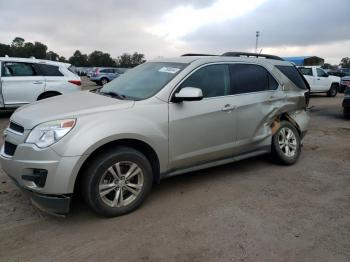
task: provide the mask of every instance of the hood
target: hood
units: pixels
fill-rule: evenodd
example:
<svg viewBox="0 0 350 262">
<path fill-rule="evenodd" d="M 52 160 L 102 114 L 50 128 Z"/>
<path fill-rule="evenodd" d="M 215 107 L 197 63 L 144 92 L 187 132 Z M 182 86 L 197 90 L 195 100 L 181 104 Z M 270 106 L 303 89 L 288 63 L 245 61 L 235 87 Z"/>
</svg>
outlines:
<svg viewBox="0 0 350 262">
<path fill-rule="evenodd" d="M 340 77 L 335 76 L 331 75 L 329 75 L 329 77 L 332 81 L 336 82 L 340 82 Z"/>
<path fill-rule="evenodd" d="M 350 80 L 350 76 L 345 76 L 340 79 L 343 80 L 349 81 Z"/>
<path fill-rule="evenodd" d="M 69 118 L 77 118 L 83 115 L 101 113 L 106 111 L 127 109 L 134 105 L 134 101 L 126 100 L 120 100 L 118 99 L 96 94 L 88 91 L 83 91 L 79 92 L 75 92 L 70 94 L 62 95 L 42 100 L 19 108 L 15 112 L 11 117 L 11 121 L 15 122 L 21 125 L 26 129 L 31 129 L 37 125 L 44 122 Z"/>
</svg>

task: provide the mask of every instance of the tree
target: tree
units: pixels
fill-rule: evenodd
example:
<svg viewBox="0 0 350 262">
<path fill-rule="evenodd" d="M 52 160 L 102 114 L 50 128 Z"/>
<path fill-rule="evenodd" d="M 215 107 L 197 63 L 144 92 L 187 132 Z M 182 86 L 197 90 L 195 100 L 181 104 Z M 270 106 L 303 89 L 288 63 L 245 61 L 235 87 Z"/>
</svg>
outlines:
<svg viewBox="0 0 350 262">
<path fill-rule="evenodd" d="M 101 51 L 94 51 L 89 55 L 88 60 L 91 65 L 94 66 L 98 67 L 99 66 L 110 67 L 114 67 L 116 66 L 116 62 L 111 58 L 110 54 L 106 53 L 104 53 Z"/>
<path fill-rule="evenodd" d="M 64 56 L 60 56 L 58 59 L 59 62 L 68 62 Z"/>
<path fill-rule="evenodd" d="M 58 61 L 59 59 L 59 55 L 56 53 L 52 51 L 48 51 L 50 52 L 47 52 L 46 57 L 46 59 L 54 61 Z"/>
<path fill-rule="evenodd" d="M 24 39 L 20 37 L 17 37 L 13 39 L 11 46 L 14 48 L 19 48 L 23 47 L 25 41 Z"/>
<path fill-rule="evenodd" d="M 89 62 L 88 61 L 88 56 L 86 54 L 82 54 L 79 50 L 76 50 L 73 55 L 73 56 L 68 59 L 69 63 L 70 63 L 75 66 L 80 67 L 90 66 Z"/>
<path fill-rule="evenodd" d="M 2 57 L 6 55 L 11 56 L 12 56 L 12 50 L 10 45 L 2 44 L 0 42 L 0 57 Z"/>
<path fill-rule="evenodd" d="M 350 59 L 349 57 L 346 57 L 342 58 L 340 63 L 341 67 L 346 68 L 350 68 Z"/>
<path fill-rule="evenodd" d="M 135 52 L 132 55 L 127 53 L 122 54 L 118 59 L 118 66 L 128 68 L 134 67 L 145 62 L 146 61 L 144 58 L 144 54 L 143 54 Z"/>
</svg>

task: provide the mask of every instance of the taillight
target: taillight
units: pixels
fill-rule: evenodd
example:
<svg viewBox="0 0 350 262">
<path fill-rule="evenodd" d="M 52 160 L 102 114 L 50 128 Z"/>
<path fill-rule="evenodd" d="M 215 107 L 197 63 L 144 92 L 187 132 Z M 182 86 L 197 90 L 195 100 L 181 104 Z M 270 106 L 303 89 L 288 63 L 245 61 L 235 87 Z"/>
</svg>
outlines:
<svg viewBox="0 0 350 262">
<path fill-rule="evenodd" d="M 81 86 L 81 81 L 79 80 L 69 80 L 68 82 L 76 85 Z"/>
</svg>

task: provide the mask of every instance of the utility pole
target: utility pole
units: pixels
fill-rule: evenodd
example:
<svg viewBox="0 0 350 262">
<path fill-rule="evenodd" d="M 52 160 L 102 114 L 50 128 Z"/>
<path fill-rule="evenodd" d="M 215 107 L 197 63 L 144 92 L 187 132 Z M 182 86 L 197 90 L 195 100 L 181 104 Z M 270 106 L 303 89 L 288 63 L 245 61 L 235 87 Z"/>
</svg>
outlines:
<svg viewBox="0 0 350 262">
<path fill-rule="evenodd" d="M 258 53 L 258 39 L 260 35 L 260 31 L 256 31 L 256 42 L 255 53 Z"/>
</svg>

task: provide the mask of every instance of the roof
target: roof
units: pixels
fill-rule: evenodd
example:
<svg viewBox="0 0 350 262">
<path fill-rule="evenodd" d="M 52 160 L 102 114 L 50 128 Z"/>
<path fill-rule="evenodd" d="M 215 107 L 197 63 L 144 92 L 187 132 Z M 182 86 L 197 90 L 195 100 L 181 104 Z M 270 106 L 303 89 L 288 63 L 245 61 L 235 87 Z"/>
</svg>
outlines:
<svg viewBox="0 0 350 262">
<path fill-rule="evenodd" d="M 199 63 L 203 63 L 203 64 L 207 63 L 220 62 L 242 62 L 264 63 L 268 63 L 274 65 L 291 65 L 290 62 L 282 60 L 278 60 L 265 58 L 247 57 L 240 57 L 220 56 L 180 56 L 182 57 L 168 58 L 150 61 L 153 62 L 159 62 L 180 63 L 184 63 L 188 64 L 192 63 L 196 61 Z"/>
<path fill-rule="evenodd" d="M 67 67 L 71 65 L 68 63 L 61 62 L 49 60 L 45 60 L 33 58 L 27 58 L 9 57 L 0 57 L 0 61 L 18 62 L 36 63 L 41 63 L 46 64 L 59 66 L 63 66 L 63 65 Z"/>
</svg>

